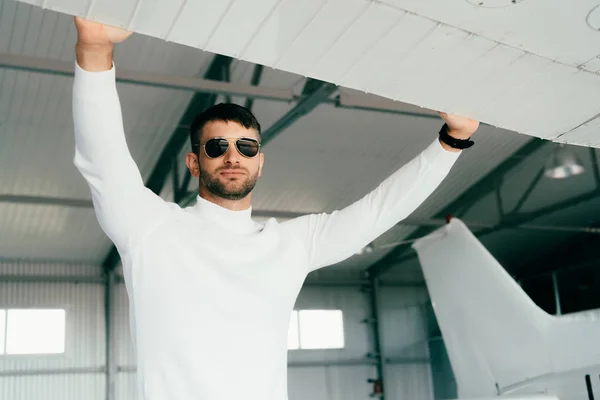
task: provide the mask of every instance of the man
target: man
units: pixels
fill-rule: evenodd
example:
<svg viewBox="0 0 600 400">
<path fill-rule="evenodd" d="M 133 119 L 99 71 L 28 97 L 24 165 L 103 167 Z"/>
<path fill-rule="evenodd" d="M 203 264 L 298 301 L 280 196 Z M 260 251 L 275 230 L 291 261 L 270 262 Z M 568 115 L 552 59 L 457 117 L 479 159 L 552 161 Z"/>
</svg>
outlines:
<svg viewBox="0 0 600 400">
<path fill-rule="evenodd" d="M 191 173 L 200 182 L 196 205 L 183 209 L 175 204 L 165 202 L 145 187 L 126 144 L 112 58 L 113 45 L 129 37 L 128 32 L 76 18 L 78 34 L 73 100 L 76 146 L 74 162 L 89 184 L 97 217 L 102 228 L 115 244 L 122 259 L 129 298 L 133 341 L 136 346 L 139 398 L 157 400 L 284 400 L 287 396 L 287 337 L 289 318 L 303 281 L 309 272 L 344 260 L 407 216 L 429 196 L 445 177 L 478 126 L 477 122 L 462 117 L 440 114 L 448 127 L 423 153 L 396 172 L 365 197 L 348 207 L 330 214 L 312 214 L 278 224 L 274 218 L 263 224 L 251 220 L 252 189 L 263 168 L 264 155 L 260 150 L 260 126 L 248 109 L 232 105 L 219 105 L 200 114 L 191 130 L 192 150 L 185 160 Z"/>
</svg>

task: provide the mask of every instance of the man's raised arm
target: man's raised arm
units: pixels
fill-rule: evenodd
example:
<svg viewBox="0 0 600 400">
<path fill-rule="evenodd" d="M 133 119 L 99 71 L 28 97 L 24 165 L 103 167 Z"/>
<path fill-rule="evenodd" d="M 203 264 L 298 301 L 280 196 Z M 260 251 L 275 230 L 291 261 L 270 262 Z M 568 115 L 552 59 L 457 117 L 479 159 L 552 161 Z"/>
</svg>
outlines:
<svg viewBox="0 0 600 400">
<path fill-rule="evenodd" d="M 128 149 L 123 128 L 121 109 L 115 82 L 115 70 L 112 57 L 114 45 L 126 39 L 130 33 L 117 28 L 110 27 L 76 17 L 75 22 L 78 34 L 76 49 L 75 79 L 73 89 L 73 112 L 75 135 L 75 152 L 74 163 L 89 185 L 96 214 L 101 227 L 122 253 L 129 250 L 159 221 L 167 206 L 161 199 L 145 187 L 139 171 Z"/>
<path fill-rule="evenodd" d="M 444 179 L 458 158 L 460 151 L 436 138 L 421 154 L 394 173 L 371 192 L 353 204 L 339 211 L 303 216 L 284 223 L 304 244 L 308 254 L 309 272 L 313 270 L 343 261 L 408 216 L 429 197 Z M 454 139 L 465 142 L 477 129 L 480 123 L 466 118 L 440 113 L 447 124 L 448 129 L 447 133 Z"/>
</svg>

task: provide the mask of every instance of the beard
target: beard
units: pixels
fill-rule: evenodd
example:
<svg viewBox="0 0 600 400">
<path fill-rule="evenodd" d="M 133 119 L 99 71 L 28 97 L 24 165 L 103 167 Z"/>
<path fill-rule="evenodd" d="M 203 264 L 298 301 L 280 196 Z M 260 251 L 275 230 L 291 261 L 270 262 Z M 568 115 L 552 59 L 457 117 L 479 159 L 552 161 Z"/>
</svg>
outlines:
<svg viewBox="0 0 600 400">
<path fill-rule="evenodd" d="M 200 171 L 200 181 L 202 186 L 210 193 L 215 196 L 228 200 L 240 200 L 244 198 L 252 191 L 256 184 L 258 177 L 258 171 L 253 175 L 248 176 L 244 182 L 241 182 L 241 179 L 234 181 L 228 181 L 227 183 L 223 183 L 218 176 L 210 175 L 204 171 Z"/>
</svg>

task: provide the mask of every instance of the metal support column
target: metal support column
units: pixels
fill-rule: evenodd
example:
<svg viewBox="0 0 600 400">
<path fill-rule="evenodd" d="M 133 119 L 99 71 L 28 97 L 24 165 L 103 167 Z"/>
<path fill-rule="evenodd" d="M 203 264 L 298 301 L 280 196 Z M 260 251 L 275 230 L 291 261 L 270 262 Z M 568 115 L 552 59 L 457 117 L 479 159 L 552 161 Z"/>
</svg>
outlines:
<svg viewBox="0 0 600 400">
<path fill-rule="evenodd" d="M 172 174 L 172 183 L 173 197 L 173 201 L 177 204 L 180 199 L 180 195 L 179 170 L 178 159 L 177 154 L 173 155 Z"/>
<path fill-rule="evenodd" d="M 593 173 L 596 186 L 597 189 L 600 189 L 600 171 L 597 158 L 596 149 L 594 148 L 589 148 L 591 160 Z"/>
<path fill-rule="evenodd" d="M 105 352 L 106 372 L 105 395 L 106 400 L 112 400 L 115 398 L 114 391 L 116 371 L 116 366 L 113 360 L 113 355 L 112 326 L 112 318 L 113 290 L 115 277 L 115 273 L 113 269 L 105 268 L 105 346 L 106 344 Z"/>
<path fill-rule="evenodd" d="M 375 276 L 370 274 L 368 277 L 369 279 L 369 285 L 371 313 L 370 321 L 372 324 L 372 328 L 374 339 L 374 349 L 375 353 L 373 356 L 375 362 L 377 373 L 377 381 L 380 390 L 379 399 L 384 400 L 385 398 L 386 359 L 383 350 L 381 334 L 381 325 L 379 317 L 379 306 L 380 286 L 379 279 Z"/>
<path fill-rule="evenodd" d="M 263 72 L 263 66 L 259 64 L 256 64 L 253 73 L 250 84 L 253 86 L 258 86 L 259 83 Z M 248 97 L 245 103 L 245 107 L 250 110 L 252 109 L 253 105 L 254 99 L 250 97 Z"/>
<path fill-rule="evenodd" d="M 554 294 L 556 307 L 556 315 L 560 315 L 562 314 L 560 298 L 558 282 L 557 277 L 557 271 L 553 271 L 552 274 L 552 278 Z"/>
</svg>

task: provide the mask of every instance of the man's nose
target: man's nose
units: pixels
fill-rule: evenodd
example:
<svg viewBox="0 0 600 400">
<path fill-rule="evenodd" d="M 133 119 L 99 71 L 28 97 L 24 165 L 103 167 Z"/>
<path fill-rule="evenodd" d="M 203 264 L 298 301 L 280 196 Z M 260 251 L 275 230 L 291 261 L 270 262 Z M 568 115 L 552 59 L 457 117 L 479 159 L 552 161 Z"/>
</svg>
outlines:
<svg viewBox="0 0 600 400">
<path fill-rule="evenodd" d="M 241 160 L 241 156 L 237 150 L 236 146 L 235 148 L 235 143 L 230 142 L 229 145 L 227 152 L 224 155 L 224 162 L 226 163 L 235 164 L 239 164 Z"/>
</svg>

